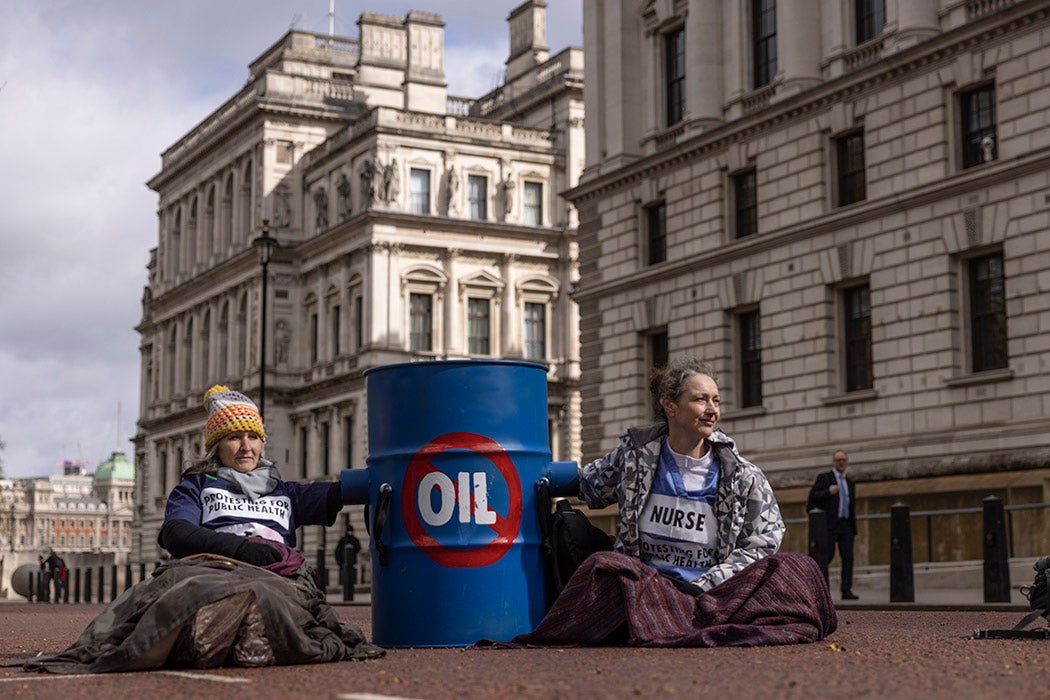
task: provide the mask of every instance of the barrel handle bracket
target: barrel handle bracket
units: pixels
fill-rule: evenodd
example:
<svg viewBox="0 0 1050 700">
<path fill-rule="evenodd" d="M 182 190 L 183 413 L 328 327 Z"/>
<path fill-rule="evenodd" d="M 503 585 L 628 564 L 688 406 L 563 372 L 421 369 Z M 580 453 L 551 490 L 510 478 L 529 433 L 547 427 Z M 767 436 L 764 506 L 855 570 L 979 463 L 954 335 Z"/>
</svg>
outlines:
<svg viewBox="0 0 1050 700">
<path fill-rule="evenodd" d="M 379 486 L 376 504 L 372 532 L 380 565 L 385 567 L 389 565 L 389 557 L 388 546 L 382 539 L 383 531 L 389 514 L 393 488 L 389 483 L 384 483 Z"/>
</svg>

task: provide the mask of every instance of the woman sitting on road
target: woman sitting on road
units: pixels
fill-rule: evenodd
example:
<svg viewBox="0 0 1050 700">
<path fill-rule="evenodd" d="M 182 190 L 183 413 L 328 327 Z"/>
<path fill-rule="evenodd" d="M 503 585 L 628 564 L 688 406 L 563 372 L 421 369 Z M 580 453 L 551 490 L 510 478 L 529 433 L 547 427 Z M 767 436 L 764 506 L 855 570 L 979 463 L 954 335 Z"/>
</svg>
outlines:
<svg viewBox="0 0 1050 700">
<path fill-rule="evenodd" d="M 302 525 L 332 525 L 342 505 L 339 483 L 301 484 L 282 480 L 274 464 L 261 457 L 266 434 L 258 409 L 247 396 L 218 385 L 207 392 L 205 402 L 209 416 L 204 431 L 206 456 L 188 469 L 170 494 L 158 542 L 176 557 L 157 568 L 152 577 L 128 589 L 88 626 L 76 643 L 57 655 L 35 657 L 24 663 L 25 669 L 65 673 L 91 673 L 145 670 L 167 667 L 261 666 L 378 658 L 384 651 L 368 643 L 359 627 L 342 622 L 317 585 L 313 569 L 295 549 L 295 529 Z"/>
<path fill-rule="evenodd" d="M 717 427 L 720 416 L 719 388 L 710 369 L 693 359 L 682 359 L 651 373 L 650 388 L 658 424 L 628 430 L 614 450 L 580 469 L 580 496 L 591 509 L 619 505 L 620 523 L 612 552 L 596 552 L 584 561 L 536 629 L 514 641 L 529 644 L 592 644 L 615 641 L 648 646 L 706 646 L 780 644 L 817 641 L 834 631 L 838 620 L 821 570 L 809 556 L 777 553 L 785 528 L 776 499 L 762 471 L 741 456 L 734 441 Z"/>
<path fill-rule="evenodd" d="M 298 575 L 305 561 L 301 554 L 293 549 L 296 543 L 296 528 L 303 525 L 333 525 L 342 506 L 339 482 L 300 483 L 283 481 L 275 464 L 261 457 L 266 434 L 258 409 L 247 396 L 222 386 L 215 386 L 205 395 L 209 416 L 204 432 L 206 455 L 183 472 L 181 481 L 169 495 L 158 543 L 176 557 L 207 553 L 233 558 L 286 575 Z"/>
</svg>

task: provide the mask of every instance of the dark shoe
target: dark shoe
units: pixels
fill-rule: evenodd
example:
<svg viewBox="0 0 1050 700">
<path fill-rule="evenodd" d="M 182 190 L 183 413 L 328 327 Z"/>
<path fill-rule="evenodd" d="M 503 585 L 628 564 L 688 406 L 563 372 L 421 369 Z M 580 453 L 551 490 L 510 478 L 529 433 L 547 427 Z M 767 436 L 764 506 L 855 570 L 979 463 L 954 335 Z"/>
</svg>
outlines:
<svg viewBox="0 0 1050 700">
<path fill-rule="evenodd" d="M 856 595 L 850 591 L 844 591 L 841 596 L 843 600 L 859 600 L 859 596 Z"/>
</svg>

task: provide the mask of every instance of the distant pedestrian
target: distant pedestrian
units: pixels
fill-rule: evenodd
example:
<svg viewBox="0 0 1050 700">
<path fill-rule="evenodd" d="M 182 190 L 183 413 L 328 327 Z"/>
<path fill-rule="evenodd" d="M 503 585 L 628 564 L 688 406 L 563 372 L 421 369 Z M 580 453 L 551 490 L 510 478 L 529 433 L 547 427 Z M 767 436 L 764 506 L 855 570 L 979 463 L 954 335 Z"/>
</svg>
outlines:
<svg viewBox="0 0 1050 700">
<path fill-rule="evenodd" d="M 817 476 L 808 498 L 807 509 L 819 508 L 826 513 L 828 536 L 828 562 L 820 562 L 825 565 L 834 557 L 834 549 L 837 544 L 841 561 L 841 596 L 843 600 L 856 600 L 860 597 L 852 591 L 854 554 L 854 541 L 857 534 L 855 482 L 846 475 L 848 464 L 848 454 L 840 449 L 833 454 L 833 469 L 821 473 Z"/>
<path fill-rule="evenodd" d="M 54 602 L 60 602 L 65 585 L 66 571 L 65 561 L 51 549 L 48 557 L 45 561 L 47 567 L 48 575 L 54 591 Z"/>
<path fill-rule="evenodd" d="M 357 583 L 356 568 L 358 554 L 361 549 L 361 543 L 355 535 L 353 526 L 348 521 L 345 533 L 336 544 L 335 556 L 340 572 L 340 582 L 348 582 L 352 586 Z M 349 545 L 349 560 L 345 558 L 347 545 Z"/>
</svg>

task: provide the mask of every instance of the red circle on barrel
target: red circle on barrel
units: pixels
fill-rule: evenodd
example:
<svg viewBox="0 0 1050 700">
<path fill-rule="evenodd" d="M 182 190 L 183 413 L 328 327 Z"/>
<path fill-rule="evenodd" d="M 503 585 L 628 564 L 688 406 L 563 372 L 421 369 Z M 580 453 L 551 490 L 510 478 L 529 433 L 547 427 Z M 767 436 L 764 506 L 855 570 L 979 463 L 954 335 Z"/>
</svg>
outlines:
<svg viewBox="0 0 1050 700">
<path fill-rule="evenodd" d="M 521 485 L 515 466 L 506 451 L 497 442 L 479 434 L 463 432 L 453 432 L 437 437 L 419 449 L 410 461 L 405 475 L 401 500 L 402 518 L 409 538 L 438 564 L 451 568 L 470 568 L 490 565 L 504 556 L 513 544 L 520 530 L 522 515 Z M 505 518 L 496 513 L 496 523 L 487 526 L 495 532 L 495 538 L 481 546 L 457 549 L 443 545 L 427 533 L 419 517 L 416 501 L 419 483 L 429 473 L 437 470 L 430 461 L 433 456 L 451 449 L 469 450 L 485 457 L 492 463 L 503 477 L 508 487 L 509 507 Z"/>
</svg>

